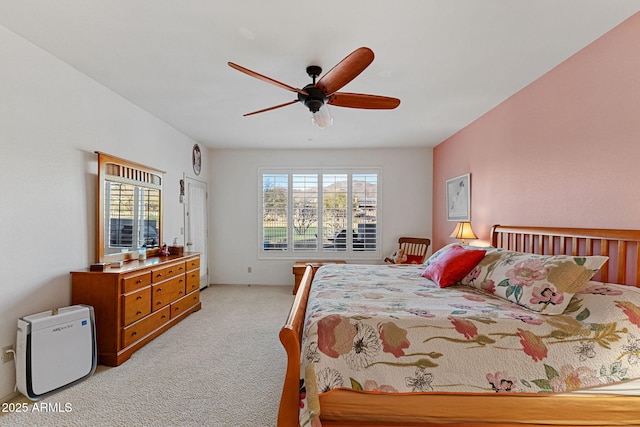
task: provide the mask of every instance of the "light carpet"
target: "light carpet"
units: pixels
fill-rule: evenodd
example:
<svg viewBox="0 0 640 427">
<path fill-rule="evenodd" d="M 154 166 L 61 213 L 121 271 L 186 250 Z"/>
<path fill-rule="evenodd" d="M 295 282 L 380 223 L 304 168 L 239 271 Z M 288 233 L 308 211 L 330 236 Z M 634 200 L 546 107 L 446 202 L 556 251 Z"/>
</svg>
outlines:
<svg viewBox="0 0 640 427">
<path fill-rule="evenodd" d="M 15 426 L 265 426 L 275 426 L 286 364 L 286 356 L 277 336 L 292 304 L 291 286 L 260 286 L 214 285 L 201 292 L 202 309 L 185 319 L 145 346 L 119 367 L 98 366 L 95 374 L 87 380 L 40 401 L 55 412 L 40 412 L 35 404 L 23 397 L 11 401 L 26 403 L 27 412 L 0 415 L 0 425 Z"/>
</svg>

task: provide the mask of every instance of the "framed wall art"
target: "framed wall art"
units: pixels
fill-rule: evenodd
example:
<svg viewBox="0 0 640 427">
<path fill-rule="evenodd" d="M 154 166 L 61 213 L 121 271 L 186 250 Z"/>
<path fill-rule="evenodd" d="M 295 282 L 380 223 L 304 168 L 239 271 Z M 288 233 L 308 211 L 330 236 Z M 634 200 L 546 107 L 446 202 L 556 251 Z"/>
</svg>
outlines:
<svg viewBox="0 0 640 427">
<path fill-rule="evenodd" d="M 470 173 L 446 180 L 446 205 L 447 221 L 470 221 L 470 194 L 471 190 L 470 185 Z"/>
<path fill-rule="evenodd" d="M 201 171 L 201 153 L 200 148 L 198 144 L 193 145 L 192 156 L 192 162 L 194 173 L 197 175 L 199 175 Z"/>
</svg>

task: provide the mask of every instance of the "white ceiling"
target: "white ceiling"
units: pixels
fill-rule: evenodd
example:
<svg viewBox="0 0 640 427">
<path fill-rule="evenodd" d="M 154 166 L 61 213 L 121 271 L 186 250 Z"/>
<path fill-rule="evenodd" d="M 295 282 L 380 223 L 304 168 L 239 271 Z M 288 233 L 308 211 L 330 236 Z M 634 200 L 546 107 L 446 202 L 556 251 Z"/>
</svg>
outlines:
<svg viewBox="0 0 640 427">
<path fill-rule="evenodd" d="M 640 0 L 326 0 L 322 1 L 263 0 L 0 0 L 0 23 L 208 147 L 235 148 L 358 148 L 435 146 L 639 10 Z M 403 101 L 396 110 L 376 111 L 331 107 L 334 125 L 320 130 L 311 124 L 310 114 L 301 103 L 246 118 L 242 114 L 294 100 L 295 94 L 253 78 L 227 67 L 229 60 L 297 88 L 311 82 L 304 69 L 309 65 L 320 65 L 326 71 L 359 46 L 369 46 L 376 54 L 373 64 L 342 90 L 396 97 Z"/>
</svg>

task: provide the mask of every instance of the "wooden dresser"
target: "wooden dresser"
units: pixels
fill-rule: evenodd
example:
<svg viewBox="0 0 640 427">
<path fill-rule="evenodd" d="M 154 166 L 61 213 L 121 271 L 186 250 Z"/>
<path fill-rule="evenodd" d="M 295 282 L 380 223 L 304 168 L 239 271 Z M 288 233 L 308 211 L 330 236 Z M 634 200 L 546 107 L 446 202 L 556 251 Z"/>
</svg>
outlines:
<svg viewBox="0 0 640 427">
<path fill-rule="evenodd" d="M 99 363 L 110 366 L 117 366 L 129 359 L 134 352 L 187 316 L 201 308 L 199 295 L 200 267 L 200 254 L 186 254 L 182 256 L 162 256 L 128 262 L 120 268 L 108 268 L 104 271 L 97 272 L 88 270 L 71 272 L 72 278 L 72 304 L 86 304 L 94 307 L 97 333 L 96 333 Z"/>
</svg>

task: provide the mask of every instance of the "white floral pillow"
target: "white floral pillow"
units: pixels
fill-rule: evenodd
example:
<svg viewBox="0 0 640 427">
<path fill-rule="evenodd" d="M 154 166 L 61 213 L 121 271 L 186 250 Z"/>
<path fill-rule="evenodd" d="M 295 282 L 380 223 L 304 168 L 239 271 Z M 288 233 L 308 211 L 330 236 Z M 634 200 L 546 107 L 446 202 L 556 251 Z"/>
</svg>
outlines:
<svg viewBox="0 0 640 427">
<path fill-rule="evenodd" d="M 559 255 L 551 256 L 530 254 L 497 249 L 488 253 L 472 271 L 461 280 L 462 284 L 480 289 L 535 311 L 547 314 L 562 314 L 575 293 L 579 292 L 582 288 L 609 259 L 604 256 L 579 256 Z"/>
<path fill-rule="evenodd" d="M 453 246 L 460 246 L 466 249 L 473 250 L 482 250 L 489 251 L 496 250 L 496 248 L 488 246 L 487 247 L 475 246 L 466 245 L 459 242 L 454 242 L 446 245 L 435 252 L 429 257 L 424 261 L 423 266 L 427 267 L 428 266 L 441 255 L 449 250 Z"/>
</svg>

